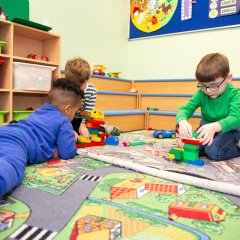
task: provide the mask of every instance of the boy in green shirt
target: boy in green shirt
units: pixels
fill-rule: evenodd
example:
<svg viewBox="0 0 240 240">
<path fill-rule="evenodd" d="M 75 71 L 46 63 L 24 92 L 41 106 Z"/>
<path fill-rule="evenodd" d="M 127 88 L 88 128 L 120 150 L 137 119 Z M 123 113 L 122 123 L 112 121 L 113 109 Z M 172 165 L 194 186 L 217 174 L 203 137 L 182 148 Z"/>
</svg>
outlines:
<svg viewBox="0 0 240 240">
<path fill-rule="evenodd" d="M 199 90 L 192 97 L 185 106 L 179 108 L 177 115 L 177 123 L 179 126 L 179 132 L 181 137 L 192 137 L 192 127 L 187 121 L 199 106 L 201 108 L 202 120 L 200 126 L 197 131 L 201 140 L 202 144 L 200 147 L 200 155 L 204 155 L 213 160 L 225 160 L 240 156 L 240 148 L 239 144 L 240 134 L 240 89 L 235 87 L 230 83 L 232 80 L 232 75 L 230 72 L 228 59 L 224 55 L 218 53 L 214 53 L 204 56 L 198 65 L 195 74 L 196 78 L 199 82 L 197 86 Z"/>
</svg>

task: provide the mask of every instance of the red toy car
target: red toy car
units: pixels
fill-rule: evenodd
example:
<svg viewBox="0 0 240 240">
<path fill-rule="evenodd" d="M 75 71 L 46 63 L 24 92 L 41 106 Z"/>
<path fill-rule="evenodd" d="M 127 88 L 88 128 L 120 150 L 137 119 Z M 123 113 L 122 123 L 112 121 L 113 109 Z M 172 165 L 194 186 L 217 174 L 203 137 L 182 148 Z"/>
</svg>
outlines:
<svg viewBox="0 0 240 240">
<path fill-rule="evenodd" d="M 105 75 L 104 69 L 105 71 L 106 69 L 106 67 L 104 65 L 98 64 L 96 64 L 94 65 L 93 74 L 98 75 L 106 76 Z"/>
</svg>

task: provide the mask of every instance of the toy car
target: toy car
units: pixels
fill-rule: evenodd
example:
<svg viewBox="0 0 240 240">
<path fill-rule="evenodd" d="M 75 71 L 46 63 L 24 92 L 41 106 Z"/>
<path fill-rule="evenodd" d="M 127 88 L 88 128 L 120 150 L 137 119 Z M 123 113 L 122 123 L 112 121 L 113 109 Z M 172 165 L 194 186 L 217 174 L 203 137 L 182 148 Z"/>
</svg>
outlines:
<svg viewBox="0 0 240 240">
<path fill-rule="evenodd" d="M 105 75 L 104 69 L 105 71 L 106 69 L 106 67 L 104 65 L 98 64 L 96 64 L 94 65 L 93 74 L 98 75 L 106 76 Z"/>
<path fill-rule="evenodd" d="M 111 72 L 107 73 L 108 77 L 120 78 L 119 77 L 119 75 L 122 73 L 120 72 Z"/>
<path fill-rule="evenodd" d="M 174 130 L 167 131 L 165 130 L 156 130 L 158 131 L 154 131 L 153 136 L 153 137 L 161 139 L 164 138 L 176 138 L 176 131 Z"/>
</svg>

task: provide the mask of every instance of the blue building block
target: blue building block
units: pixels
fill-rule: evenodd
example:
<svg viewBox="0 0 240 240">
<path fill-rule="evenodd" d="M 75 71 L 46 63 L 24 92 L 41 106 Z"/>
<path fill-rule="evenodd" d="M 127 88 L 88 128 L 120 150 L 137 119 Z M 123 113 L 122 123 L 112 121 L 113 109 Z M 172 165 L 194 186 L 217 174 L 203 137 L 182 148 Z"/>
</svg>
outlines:
<svg viewBox="0 0 240 240">
<path fill-rule="evenodd" d="M 204 161 L 202 160 L 189 160 L 188 163 L 194 165 L 199 166 L 203 166 L 204 165 Z"/>
<path fill-rule="evenodd" d="M 106 140 L 106 145 L 114 145 L 115 146 L 119 145 L 119 138 L 116 136 L 109 136 Z"/>
</svg>

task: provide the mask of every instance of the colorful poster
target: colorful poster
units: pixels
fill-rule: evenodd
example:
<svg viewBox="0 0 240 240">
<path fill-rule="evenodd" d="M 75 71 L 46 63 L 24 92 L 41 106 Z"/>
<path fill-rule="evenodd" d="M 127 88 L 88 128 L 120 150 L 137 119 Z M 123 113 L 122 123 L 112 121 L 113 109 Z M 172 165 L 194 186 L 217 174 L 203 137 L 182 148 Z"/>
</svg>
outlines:
<svg viewBox="0 0 240 240">
<path fill-rule="evenodd" d="M 175 11 L 177 6 L 178 0 L 144 0 L 136 0 L 131 2 L 131 19 L 133 24 L 140 30 L 144 32 L 152 32 L 157 30 L 161 28 L 167 24 L 171 19 Z"/>
<path fill-rule="evenodd" d="M 220 17 L 228 15 L 236 14 L 240 12 L 240 0 L 209 0 L 209 17 L 211 18 Z"/>
<path fill-rule="evenodd" d="M 198 31 L 209 30 L 221 28 L 237 27 L 240 26 L 240 0 L 200 0 L 196 1 L 192 0 L 130 0 L 129 39 L 135 39 L 165 35 L 184 33 Z"/>
</svg>

